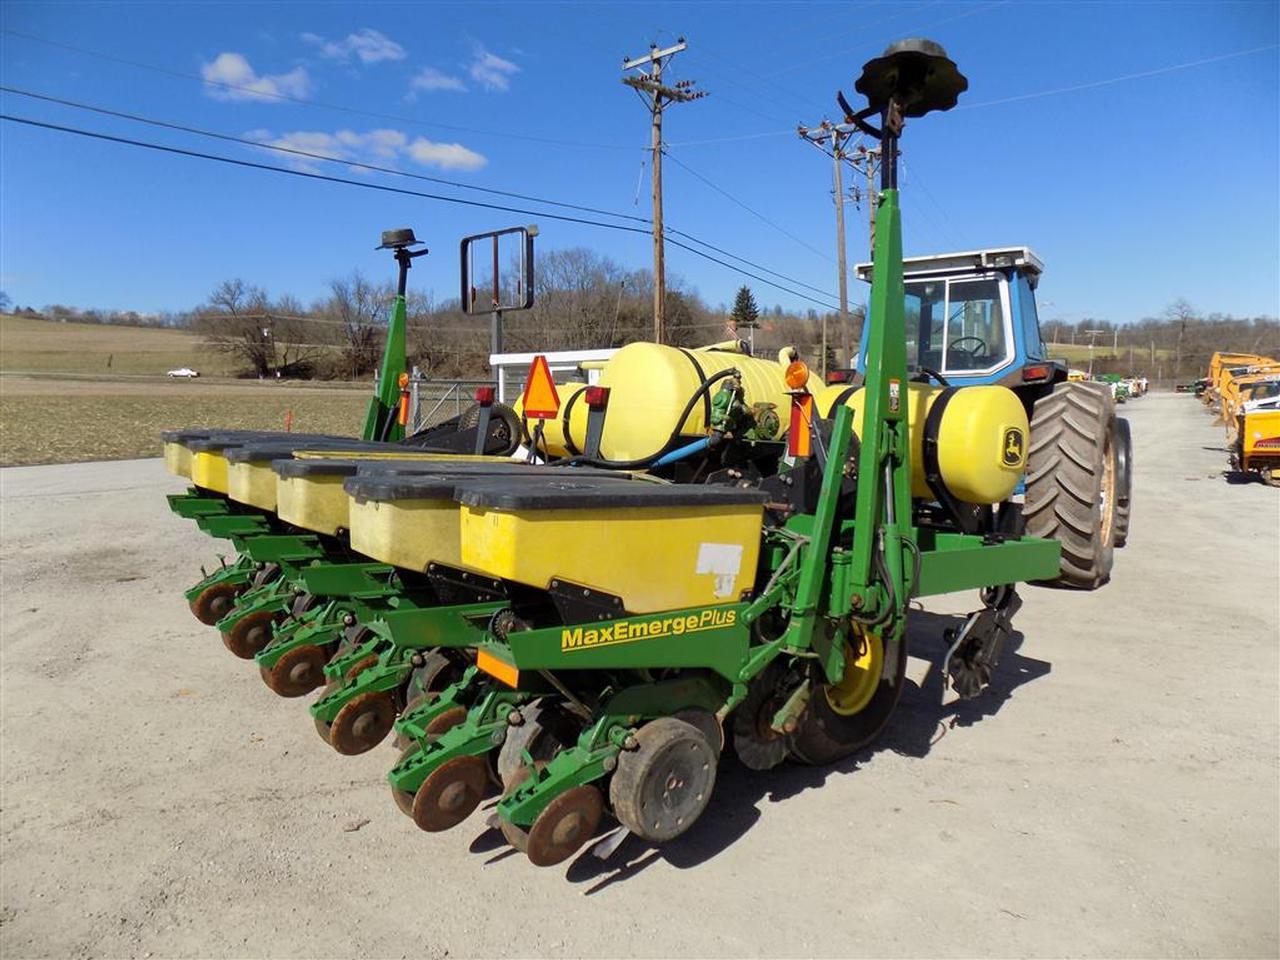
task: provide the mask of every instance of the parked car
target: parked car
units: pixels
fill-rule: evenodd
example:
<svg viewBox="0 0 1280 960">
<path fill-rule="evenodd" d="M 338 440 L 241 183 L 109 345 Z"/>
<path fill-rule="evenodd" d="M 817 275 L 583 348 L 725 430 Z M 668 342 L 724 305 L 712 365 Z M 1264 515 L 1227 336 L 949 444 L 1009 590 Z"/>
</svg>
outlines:
<svg viewBox="0 0 1280 960">
<path fill-rule="evenodd" d="M 200 376 L 199 372 L 188 367 L 183 367 L 168 371 L 167 376 L 171 378 L 196 378 Z"/>
</svg>

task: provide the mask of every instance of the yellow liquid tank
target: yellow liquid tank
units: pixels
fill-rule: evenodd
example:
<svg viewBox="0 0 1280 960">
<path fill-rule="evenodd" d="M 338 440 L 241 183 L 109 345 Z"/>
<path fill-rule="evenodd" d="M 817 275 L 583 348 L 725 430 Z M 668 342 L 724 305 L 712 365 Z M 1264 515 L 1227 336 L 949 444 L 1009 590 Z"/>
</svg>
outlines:
<svg viewBox="0 0 1280 960">
<path fill-rule="evenodd" d="M 963 387 L 952 392 L 937 425 L 938 461 L 942 479 L 949 491 L 960 501 L 975 504 L 998 503 L 1010 497 L 1025 469 L 1029 434 L 1028 418 L 1021 402 L 1010 389 L 995 385 Z M 912 497 L 935 500 L 925 478 L 924 445 L 927 417 L 945 388 L 912 382 L 908 384 L 908 414 L 911 443 Z M 862 388 L 835 385 L 823 388 L 816 396 L 817 411 L 826 418 L 840 399 L 854 411 L 854 432 L 861 437 L 864 394 Z"/>
</svg>

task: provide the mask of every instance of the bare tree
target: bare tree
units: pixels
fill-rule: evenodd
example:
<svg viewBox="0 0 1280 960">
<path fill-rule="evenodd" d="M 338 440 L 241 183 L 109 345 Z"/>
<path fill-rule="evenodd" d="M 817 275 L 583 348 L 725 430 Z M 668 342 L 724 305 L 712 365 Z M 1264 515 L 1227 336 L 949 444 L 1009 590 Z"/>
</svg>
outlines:
<svg viewBox="0 0 1280 960">
<path fill-rule="evenodd" d="M 333 279 L 329 282 L 330 296 L 321 307 L 322 313 L 339 324 L 343 340 L 344 365 L 351 377 L 356 378 L 372 372 L 377 367 L 385 328 L 385 315 L 393 292 L 372 283 L 357 270 L 346 277 Z"/>
<path fill-rule="evenodd" d="M 321 348 L 307 339 L 305 323 L 298 315 L 303 310 L 295 298 L 285 296 L 280 304 L 273 305 L 262 288 L 246 284 L 239 278 L 222 282 L 211 294 L 207 304 L 199 309 L 199 327 L 212 347 L 243 360 L 259 378 L 278 373 L 282 375 L 309 376 Z"/>
</svg>

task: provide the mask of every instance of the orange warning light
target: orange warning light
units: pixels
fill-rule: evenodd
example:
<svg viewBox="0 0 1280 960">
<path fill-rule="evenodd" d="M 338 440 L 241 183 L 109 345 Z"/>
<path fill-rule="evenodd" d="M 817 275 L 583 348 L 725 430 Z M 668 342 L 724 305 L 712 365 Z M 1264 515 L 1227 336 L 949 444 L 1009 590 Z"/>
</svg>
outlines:
<svg viewBox="0 0 1280 960">
<path fill-rule="evenodd" d="M 544 355 L 536 355 L 533 360 L 523 394 L 522 401 L 524 416 L 529 419 L 550 419 L 557 416 L 560 406 L 560 401 L 556 387 L 546 359 Z"/>
<path fill-rule="evenodd" d="M 788 387 L 795 391 L 806 387 L 810 376 L 809 369 L 803 361 L 797 360 L 788 365 L 784 374 L 784 379 Z"/>
</svg>

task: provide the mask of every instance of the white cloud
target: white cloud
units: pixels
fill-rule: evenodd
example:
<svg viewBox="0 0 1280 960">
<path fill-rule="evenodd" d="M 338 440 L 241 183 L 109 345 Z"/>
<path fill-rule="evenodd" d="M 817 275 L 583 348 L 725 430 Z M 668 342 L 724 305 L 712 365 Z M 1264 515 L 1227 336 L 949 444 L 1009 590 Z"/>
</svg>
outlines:
<svg viewBox="0 0 1280 960">
<path fill-rule="evenodd" d="M 302 33 L 302 40 L 318 47 L 321 55 L 327 58 L 344 62 L 354 55 L 364 64 L 371 64 L 387 61 L 396 61 L 405 59 L 407 52 L 401 45 L 377 30 L 366 27 L 348 35 L 345 39 L 338 41 L 329 41 L 313 33 Z"/>
<path fill-rule="evenodd" d="M 458 143 L 436 143 L 420 137 L 411 142 L 406 134 L 396 129 L 379 128 L 363 132 L 343 129 L 331 133 L 322 131 L 294 131 L 276 135 L 266 130 L 252 130 L 245 136 L 266 145 L 352 163 L 372 163 L 384 165 L 406 158 L 424 166 L 444 170 L 478 170 L 488 163 L 484 156 Z M 297 168 L 313 172 L 319 168 L 315 160 L 309 157 L 291 156 L 288 162 Z"/>
<path fill-rule="evenodd" d="M 432 166 L 446 170 L 463 170 L 472 171 L 480 169 L 487 164 L 487 159 L 480 154 L 458 143 L 436 143 L 420 137 L 409 145 L 407 152 L 415 161 L 426 166 Z"/>
<path fill-rule="evenodd" d="M 504 92 L 509 89 L 511 76 L 520 71 L 519 66 L 494 54 L 477 44 L 474 49 L 473 59 L 468 68 L 468 72 L 474 81 L 486 90 L 498 92 Z"/>
<path fill-rule="evenodd" d="M 410 83 L 411 94 L 417 91 L 434 92 L 439 91 L 466 92 L 467 88 L 460 79 L 431 66 L 426 66 L 416 75 L 412 79 Z"/>
<path fill-rule="evenodd" d="M 310 89 L 310 79 L 305 69 L 300 66 L 286 73 L 271 75 L 258 75 L 243 54 L 232 52 L 222 52 L 211 62 L 202 65 L 201 72 L 206 84 L 205 91 L 211 98 L 230 101 L 241 101 L 245 100 L 266 101 L 287 97 L 301 98 L 306 96 Z"/>
</svg>

